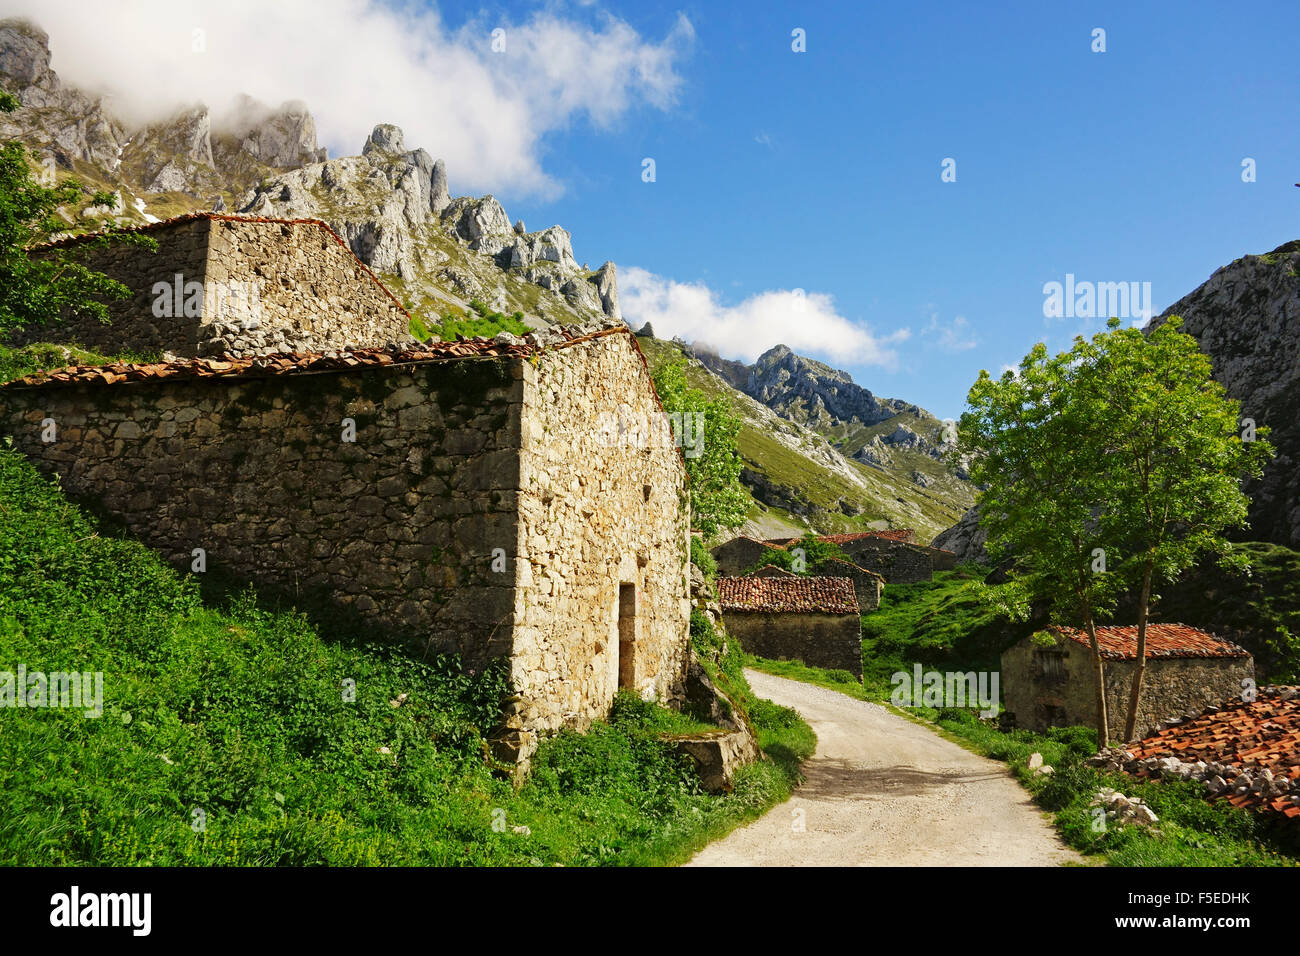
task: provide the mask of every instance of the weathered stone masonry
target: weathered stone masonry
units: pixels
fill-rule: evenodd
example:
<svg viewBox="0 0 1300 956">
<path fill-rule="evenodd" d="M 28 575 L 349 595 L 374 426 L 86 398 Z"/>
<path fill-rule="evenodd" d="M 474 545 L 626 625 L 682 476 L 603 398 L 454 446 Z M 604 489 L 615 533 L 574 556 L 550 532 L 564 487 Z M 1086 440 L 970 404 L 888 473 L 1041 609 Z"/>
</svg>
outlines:
<svg viewBox="0 0 1300 956">
<path fill-rule="evenodd" d="M 613 331 L 522 356 L 403 362 L 324 373 L 243 371 L 204 379 L 156 377 L 112 384 L 12 384 L 0 390 L 0 429 L 45 472 L 60 475 L 64 488 L 118 517 L 132 534 L 188 568 L 193 548 L 205 548 L 210 568 L 300 595 L 320 597 L 399 637 L 462 653 L 468 665 L 509 656 L 516 696 L 507 708 L 507 751 L 526 759 L 538 734 L 603 716 L 620 685 L 671 703 L 681 699 L 688 649 L 687 521 L 684 465 L 674 447 L 603 442 L 597 426 L 598 415 L 623 403 L 648 416 L 660 411 L 643 360 L 629 332 Z M 54 419 L 57 441 L 41 441 L 43 420 Z M 355 442 L 344 441 L 344 418 L 355 421 Z"/>
<path fill-rule="evenodd" d="M 129 298 L 109 302 L 110 326 L 88 318 L 67 320 L 62 328 L 33 330 L 27 337 L 48 340 L 50 335 L 111 353 L 169 351 L 182 356 L 263 355 L 275 352 L 374 347 L 411 342 L 408 314 L 373 274 L 324 223 L 313 220 L 275 220 L 204 213 L 189 215 L 136 229 L 158 241 L 157 252 L 119 243 L 102 246 L 78 236 L 32 251 L 37 257 L 65 249 L 80 262 L 123 283 L 133 292 Z M 175 291 L 159 303 L 160 285 Z M 195 284 L 202 287 L 201 297 L 190 294 Z"/>
</svg>

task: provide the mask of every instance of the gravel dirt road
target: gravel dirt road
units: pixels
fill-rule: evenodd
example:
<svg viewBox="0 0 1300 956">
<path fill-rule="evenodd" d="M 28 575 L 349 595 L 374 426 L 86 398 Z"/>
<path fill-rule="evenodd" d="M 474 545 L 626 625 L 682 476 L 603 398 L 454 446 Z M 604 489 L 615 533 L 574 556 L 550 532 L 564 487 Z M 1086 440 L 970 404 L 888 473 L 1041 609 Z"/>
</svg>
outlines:
<svg viewBox="0 0 1300 956">
<path fill-rule="evenodd" d="M 917 865 L 922 866 L 1051 866 L 1084 860 L 1060 840 L 1044 812 L 1038 809 L 1003 764 L 973 754 L 924 727 L 901 718 L 882 707 L 814 686 L 753 671 L 746 672 L 757 695 L 799 710 L 819 737 L 815 755 L 803 765 L 807 779 L 788 802 L 699 852 L 687 866 Z"/>
</svg>

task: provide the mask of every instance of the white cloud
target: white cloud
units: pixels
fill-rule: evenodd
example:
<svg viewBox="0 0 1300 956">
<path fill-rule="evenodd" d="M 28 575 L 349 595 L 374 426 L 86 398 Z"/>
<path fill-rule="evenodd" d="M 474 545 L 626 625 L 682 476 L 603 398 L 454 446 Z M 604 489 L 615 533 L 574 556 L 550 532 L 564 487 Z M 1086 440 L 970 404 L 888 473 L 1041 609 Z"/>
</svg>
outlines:
<svg viewBox="0 0 1300 956">
<path fill-rule="evenodd" d="M 832 297 L 823 293 L 806 293 L 802 290 L 771 290 L 753 295 L 734 306 L 724 305 L 714 291 L 702 283 L 684 283 L 665 278 L 636 267 L 619 270 L 620 308 L 630 324 L 637 328 L 649 320 L 659 338 L 677 337 L 714 348 L 721 356 L 751 362 L 774 345 L 783 344 L 800 353 L 844 364 L 894 366 L 898 358 L 891 346 L 908 338 L 908 329 L 901 329 L 883 337 L 837 313 Z"/>
<path fill-rule="evenodd" d="M 923 336 L 936 335 L 938 347 L 944 351 L 956 353 L 977 347 L 978 341 L 970 331 L 968 321 L 964 316 L 958 315 L 948 324 L 940 323 L 938 313 L 932 313 L 929 324 L 922 331 Z"/>
<path fill-rule="evenodd" d="M 25 15 L 50 33 L 54 69 L 69 83 L 112 92 L 117 107 L 135 121 L 164 116 L 181 103 L 205 102 L 217 116 L 241 92 L 274 105 L 294 98 L 308 103 L 331 155 L 356 155 L 373 125 L 386 121 L 404 127 L 408 147 L 421 146 L 446 161 L 453 190 L 556 195 L 561 187 L 542 166 L 544 136 L 579 120 L 605 130 L 639 107 L 671 108 L 683 83 L 677 66 L 693 44 L 694 28 L 684 15 L 667 24 L 663 40 L 646 40 L 625 22 L 595 9 L 568 15 L 557 3 L 518 23 L 480 16 L 453 29 L 432 6 L 386 5 L 374 0 L 228 0 L 219 3 L 185 0 L 0 0 L 0 16 Z M 504 51 L 492 52 L 493 30 L 504 29 Z M 203 52 L 195 52 L 194 30 L 202 30 Z"/>
</svg>

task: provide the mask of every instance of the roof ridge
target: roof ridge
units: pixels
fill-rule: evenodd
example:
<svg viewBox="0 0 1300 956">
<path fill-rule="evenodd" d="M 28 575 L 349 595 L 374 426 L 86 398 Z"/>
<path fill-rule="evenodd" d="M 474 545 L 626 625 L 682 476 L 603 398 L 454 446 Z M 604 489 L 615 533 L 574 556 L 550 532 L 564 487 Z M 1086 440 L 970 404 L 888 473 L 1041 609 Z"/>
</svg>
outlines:
<svg viewBox="0 0 1300 956">
<path fill-rule="evenodd" d="M 499 342 L 485 337 L 427 344 L 418 348 L 402 349 L 375 347 L 341 349 L 317 352 L 283 352 L 262 356 L 193 357 L 153 363 L 112 362 L 101 365 L 75 365 L 36 373 L 2 384 L 0 388 L 14 388 L 85 384 L 115 384 L 127 381 L 146 381 L 179 378 L 232 378 L 290 374 L 342 372 L 364 367 L 419 365 L 476 358 L 528 357 L 549 348 L 564 349 L 613 334 L 634 335 L 627 326 L 617 326 L 575 336 L 549 346 Z"/>
</svg>

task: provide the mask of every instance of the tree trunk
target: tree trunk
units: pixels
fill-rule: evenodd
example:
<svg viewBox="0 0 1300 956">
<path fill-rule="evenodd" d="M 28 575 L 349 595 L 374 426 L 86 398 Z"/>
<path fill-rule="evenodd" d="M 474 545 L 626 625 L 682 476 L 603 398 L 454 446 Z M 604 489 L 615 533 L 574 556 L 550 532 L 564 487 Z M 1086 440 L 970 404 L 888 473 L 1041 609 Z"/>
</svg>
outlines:
<svg viewBox="0 0 1300 956">
<path fill-rule="evenodd" d="M 1132 741 L 1136 735 L 1136 724 L 1141 697 L 1146 661 L 1146 635 L 1150 594 L 1153 571 L 1153 562 L 1148 562 L 1144 569 L 1138 609 L 1138 629 L 1136 665 L 1131 684 L 1129 703 L 1123 742 Z"/>
<path fill-rule="evenodd" d="M 1109 732 L 1106 702 L 1104 662 L 1101 656 L 1095 625 L 1091 611 L 1085 613 L 1085 629 L 1091 645 L 1096 678 L 1098 747 L 1103 750 L 1109 744 Z"/>
</svg>

